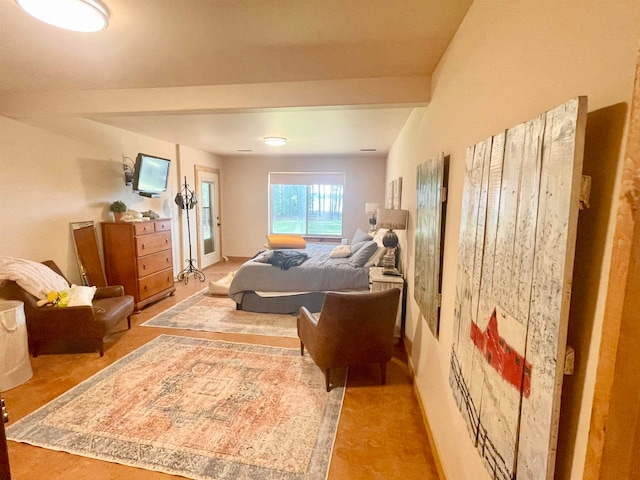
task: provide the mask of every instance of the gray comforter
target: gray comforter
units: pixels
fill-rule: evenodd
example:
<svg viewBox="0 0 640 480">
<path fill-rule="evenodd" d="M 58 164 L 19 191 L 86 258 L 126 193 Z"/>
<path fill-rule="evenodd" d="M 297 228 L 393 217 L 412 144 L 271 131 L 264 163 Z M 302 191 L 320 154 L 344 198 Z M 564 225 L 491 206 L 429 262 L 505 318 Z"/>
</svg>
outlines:
<svg viewBox="0 0 640 480">
<path fill-rule="evenodd" d="M 330 291 L 368 288 L 369 280 L 368 267 L 357 267 L 350 263 L 350 258 L 330 258 L 330 254 L 335 245 L 307 244 L 307 248 L 293 251 L 307 254 L 309 258 L 301 264 L 284 270 L 268 263 L 261 262 L 264 256 L 269 254 L 271 250 L 266 250 L 258 254 L 255 258 L 244 263 L 235 274 L 229 290 L 229 296 L 237 303 L 241 303 L 244 291 L 289 292 L 301 292 Z"/>
</svg>

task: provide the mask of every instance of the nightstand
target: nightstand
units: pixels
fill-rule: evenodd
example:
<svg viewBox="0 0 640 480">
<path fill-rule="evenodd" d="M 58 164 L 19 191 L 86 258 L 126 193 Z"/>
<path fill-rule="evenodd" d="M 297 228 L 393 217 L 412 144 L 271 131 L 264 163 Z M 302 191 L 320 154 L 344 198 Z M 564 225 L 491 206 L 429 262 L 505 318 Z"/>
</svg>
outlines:
<svg viewBox="0 0 640 480">
<path fill-rule="evenodd" d="M 396 323 L 394 331 L 394 336 L 401 339 L 402 331 L 402 323 L 404 299 L 404 280 L 403 276 L 389 275 L 383 275 L 383 267 L 370 267 L 369 272 L 370 291 L 374 292 L 387 290 L 392 288 L 396 288 L 400 289 L 401 293 L 398 308 Z"/>
</svg>

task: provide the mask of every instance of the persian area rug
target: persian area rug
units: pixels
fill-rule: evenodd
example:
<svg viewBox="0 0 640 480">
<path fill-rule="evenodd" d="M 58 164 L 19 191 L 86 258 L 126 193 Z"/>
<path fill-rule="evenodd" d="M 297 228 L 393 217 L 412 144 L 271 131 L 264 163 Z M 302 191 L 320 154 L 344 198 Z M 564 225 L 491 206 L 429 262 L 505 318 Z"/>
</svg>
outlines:
<svg viewBox="0 0 640 480">
<path fill-rule="evenodd" d="M 255 479 L 314 480 L 326 478 L 344 394 L 347 369 L 337 370 L 336 386 L 327 394 L 323 374 L 308 356 L 302 357 L 298 349 L 293 349 L 162 335 L 7 428 L 7 439 L 94 458 L 196 479 L 219 480 Z"/>
<path fill-rule="evenodd" d="M 164 312 L 141 324 L 143 326 L 196 330 L 214 332 L 239 333 L 297 338 L 296 316 L 292 315 L 248 312 L 236 309 L 236 304 L 231 298 L 224 296 L 211 296 L 205 290 L 188 298 Z"/>
</svg>

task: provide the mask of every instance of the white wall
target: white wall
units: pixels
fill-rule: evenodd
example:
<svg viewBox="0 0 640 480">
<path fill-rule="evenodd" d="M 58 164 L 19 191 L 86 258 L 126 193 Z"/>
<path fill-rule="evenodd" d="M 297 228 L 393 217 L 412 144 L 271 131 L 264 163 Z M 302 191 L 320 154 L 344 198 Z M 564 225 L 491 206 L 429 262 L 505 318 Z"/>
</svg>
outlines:
<svg viewBox="0 0 640 480">
<path fill-rule="evenodd" d="M 28 124 L 0 116 L 0 254 L 38 261 L 53 259 L 72 282 L 81 282 L 69 228 L 69 222 L 94 220 L 100 233 L 99 222 L 113 220 L 108 207 L 114 200 L 122 200 L 132 209 L 140 211 L 153 210 L 163 217 L 173 219 L 173 235 L 176 246 L 181 244 L 179 214 L 174 198 L 179 188 L 178 167 L 176 145 L 79 118 L 30 119 Z M 135 159 L 138 151 L 172 159 L 168 190 L 159 198 L 146 198 L 133 193 L 131 187 L 125 186 L 122 155 Z M 192 179 L 194 162 L 215 166 L 217 161 L 211 155 L 185 148 L 182 156 Z M 174 270 L 178 272 L 182 265 L 181 250 L 177 246 L 174 250 Z"/>
<path fill-rule="evenodd" d="M 223 159 L 213 154 L 182 145 L 179 144 L 177 157 L 179 158 L 176 174 L 179 185 L 178 189 L 181 191 L 185 181 L 185 176 L 189 189 L 196 192 L 196 199 L 201 200 L 201 194 L 195 180 L 195 166 L 204 166 L 220 170 L 220 182 L 223 183 Z M 186 261 L 189 257 L 189 251 L 187 227 L 186 212 L 178 209 L 176 218 L 179 235 L 175 235 L 179 238 L 174 244 L 175 249 L 179 252 L 179 262 L 180 268 L 176 270 L 176 274 L 187 266 Z M 195 260 L 198 252 L 196 211 L 194 210 L 189 213 L 189 221 L 191 233 L 192 247 L 192 254 Z"/>
<path fill-rule="evenodd" d="M 384 203 L 384 183 L 386 160 L 382 157 L 277 157 L 243 157 L 223 158 L 191 148 L 173 144 L 80 118 L 31 118 L 23 122 L 0 116 L 0 254 L 36 260 L 53 259 L 74 283 L 80 281 L 69 228 L 69 222 L 91 220 L 97 223 L 112 219 L 108 206 L 115 200 L 123 200 L 130 209 L 141 211 L 152 210 L 173 220 L 174 252 L 174 271 L 179 273 L 188 257 L 186 218 L 173 202 L 186 177 L 190 188 L 195 189 L 195 164 L 220 169 L 221 186 L 222 254 L 229 256 L 253 256 L 264 244 L 267 233 L 268 199 L 267 176 L 269 171 L 333 171 L 346 173 L 344 208 L 344 236 L 351 238 L 357 227 L 368 229 L 368 218 L 364 209 L 367 202 Z M 124 184 L 122 154 L 135 160 L 138 151 L 172 159 L 168 190 L 159 198 L 153 199 L 139 196 Z M 191 220 L 191 233 L 195 253 L 196 215 Z"/>
<path fill-rule="evenodd" d="M 223 194 L 221 219 L 222 225 L 223 254 L 229 256 L 254 256 L 265 244 L 268 233 L 268 172 L 324 172 L 345 172 L 345 179 L 343 222 L 343 236 L 350 239 L 358 226 L 367 232 L 369 227 L 368 218 L 365 212 L 365 203 L 372 202 L 384 204 L 384 181 L 386 161 L 383 157 L 271 157 L 249 156 L 224 159 L 224 181 L 221 181 Z"/>
<path fill-rule="evenodd" d="M 599 167 L 593 159 L 585 162 L 585 170 L 591 165 L 599 174 L 594 177 L 597 200 L 589 212 L 580 216 L 577 262 L 593 273 L 575 278 L 574 295 L 591 305 L 576 319 L 573 301 L 569 335 L 580 344 L 576 378 L 565 380 L 569 387 L 564 391 L 556 478 L 582 479 L 599 342 L 603 320 L 602 316 L 616 200 L 615 181 L 623 155 L 620 149 L 627 111 L 618 104 L 630 102 L 640 30 L 640 2 L 579 2 L 567 1 L 503 2 L 476 0 L 440 63 L 432 82 L 432 101 L 425 111 L 414 111 L 388 156 L 387 179 L 403 176 L 403 206 L 415 216 L 415 174 L 417 165 L 441 152 L 451 156 L 447 215 L 443 299 L 439 341 L 432 336 L 413 299 L 414 219 L 410 220 L 405 244 L 408 272 L 406 343 L 416 375 L 416 384 L 424 405 L 446 476 L 450 479 L 490 479 L 474 449 L 461 415 L 453 401 L 448 379 L 453 320 L 457 253 L 465 153 L 467 147 L 579 95 L 588 95 L 592 126 L 587 148 L 600 149 Z M 596 251 L 600 255 L 580 257 L 580 252 Z M 602 122 L 608 116 L 614 121 Z"/>
</svg>

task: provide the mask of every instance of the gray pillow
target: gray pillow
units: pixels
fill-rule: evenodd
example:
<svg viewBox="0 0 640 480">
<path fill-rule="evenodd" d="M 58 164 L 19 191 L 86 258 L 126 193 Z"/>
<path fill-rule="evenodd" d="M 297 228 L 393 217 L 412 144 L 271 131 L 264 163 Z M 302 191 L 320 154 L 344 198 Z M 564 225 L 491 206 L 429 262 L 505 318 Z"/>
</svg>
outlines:
<svg viewBox="0 0 640 480">
<path fill-rule="evenodd" d="M 349 258 L 349 264 L 350 264 L 356 267 L 363 267 L 372 255 L 377 251 L 378 245 L 373 241 L 368 241 L 354 253 Z"/>
<path fill-rule="evenodd" d="M 356 252 L 371 240 L 364 240 L 354 243 L 352 243 L 350 247 L 351 254 L 357 253 Z"/>
<path fill-rule="evenodd" d="M 373 237 L 363 231 L 358 227 L 352 239 L 351 244 L 352 246 L 360 242 L 364 241 L 368 241 L 373 239 Z M 352 250 L 353 252 L 353 247 Z"/>
</svg>

